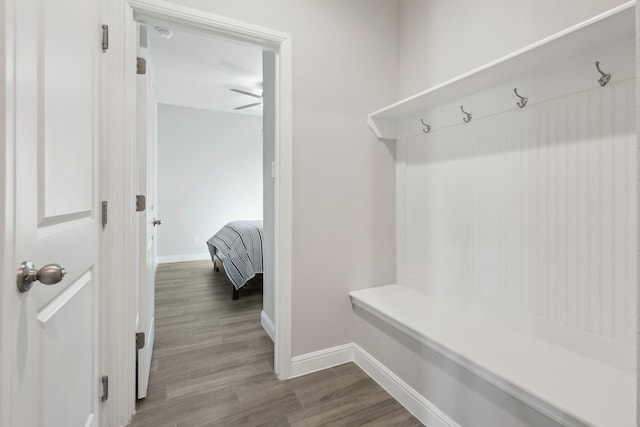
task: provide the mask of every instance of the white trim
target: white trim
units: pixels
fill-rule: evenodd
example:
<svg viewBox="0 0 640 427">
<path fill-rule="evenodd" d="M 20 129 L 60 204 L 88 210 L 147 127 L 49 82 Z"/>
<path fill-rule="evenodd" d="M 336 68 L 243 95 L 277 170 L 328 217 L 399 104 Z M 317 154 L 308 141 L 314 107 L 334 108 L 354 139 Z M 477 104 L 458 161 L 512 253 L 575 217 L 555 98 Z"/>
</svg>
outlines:
<svg viewBox="0 0 640 427">
<path fill-rule="evenodd" d="M 334 347 L 293 357 L 291 362 L 292 368 L 292 377 L 298 377 L 346 363 L 353 362 L 359 367 L 413 415 L 424 424 L 430 427 L 461 427 L 436 406 L 357 344 L 352 342 L 344 345 Z"/>
<path fill-rule="evenodd" d="M 459 427 L 459 425 L 435 405 L 418 392 L 358 345 L 354 343 L 352 349 L 353 357 L 353 361 L 366 373 L 410 412 L 424 424 L 430 427 Z"/>
<path fill-rule="evenodd" d="M 132 214 L 135 210 L 135 146 L 132 142 L 135 137 L 135 74 L 128 70 L 135 70 L 135 49 L 136 29 L 131 9 L 122 1 L 105 1 L 103 21 L 109 28 L 109 50 L 102 55 L 102 109 L 101 132 L 102 186 L 101 199 L 109 201 L 108 222 L 103 232 L 100 277 L 100 338 L 99 367 L 100 375 L 107 375 L 111 378 L 109 400 L 100 403 L 99 426 L 120 426 L 128 424 L 135 411 L 135 386 L 136 372 L 134 338 L 136 315 L 136 304 L 135 285 L 137 276 L 135 263 L 137 247 L 136 223 Z"/>
<path fill-rule="evenodd" d="M 276 52 L 276 114 L 275 159 L 276 163 L 275 192 L 275 261 L 274 282 L 276 326 L 275 330 L 274 369 L 280 379 L 291 378 L 291 350 L 292 330 L 291 326 L 292 253 L 292 130 L 293 126 L 292 113 L 292 57 L 291 38 L 288 34 L 259 26 L 177 5 L 161 0 L 127 0 L 133 9 L 136 20 L 143 22 L 165 22 L 175 26 L 196 30 L 245 42 Z"/>
<path fill-rule="evenodd" d="M 183 262 L 193 261 L 210 260 L 211 258 L 209 253 L 194 253 L 192 254 L 178 254 L 174 255 L 158 256 L 157 260 L 159 265 L 160 264 Z"/>
<path fill-rule="evenodd" d="M 276 336 L 274 363 L 275 371 L 280 379 L 291 378 L 292 309 L 292 259 L 293 185 L 293 163 L 292 152 L 293 148 L 292 83 L 292 46 L 291 37 L 281 40 L 280 46 L 276 59 L 276 111 L 275 160 L 276 164 L 275 193 L 275 266 L 274 276 Z"/>
<path fill-rule="evenodd" d="M 0 425 L 11 426 L 12 410 L 11 386 L 12 382 L 12 357 L 15 352 L 13 342 L 14 326 L 13 311 L 16 299 L 16 287 L 10 286 L 14 281 L 13 249 L 14 237 L 14 157 L 15 139 L 14 124 L 15 102 L 15 9 L 17 0 L 0 0 L 0 64 L 0 112 L 0 199 L 1 208 L 0 215 L 0 278 L 2 282 L 0 289 L 0 348 L 4 350 L 0 352 Z"/>
<path fill-rule="evenodd" d="M 128 4 L 132 7 L 136 21 L 143 23 L 168 23 L 203 32 L 248 43 L 254 45 L 278 51 L 283 41 L 290 39 L 288 34 L 226 17 L 187 7 L 180 6 L 164 0 L 128 0 Z"/>
<path fill-rule="evenodd" d="M 274 276 L 275 290 L 276 341 L 274 350 L 274 369 L 280 379 L 285 379 L 291 377 L 291 348 L 292 332 L 291 328 L 292 244 L 292 101 L 292 60 L 291 37 L 285 33 L 190 8 L 180 6 L 161 0 L 128 0 L 128 4 L 132 7 L 135 19 L 140 22 L 169 23 L 173 26 L 200 31 L 245 42 L 276 52 L 276 137 L 275 220 L 275 267 Z"/>
<path fill-rule="evenodd" d="M 275 326 L 273 322 L 264 310 L 262 311 L 261 312 L 261 325 L 270 338 L 271 340 L 275 342 Z"/>
<path fill-rule="evenodd" d="M 329 348 L 318 351 L 296 356 L 291 359 L 291 378 L 309 374 L 315 372 L 353 361 L 353 354 L 352 350 L 354 343 L 350 343 L 343 345 Z"/>
</svg>

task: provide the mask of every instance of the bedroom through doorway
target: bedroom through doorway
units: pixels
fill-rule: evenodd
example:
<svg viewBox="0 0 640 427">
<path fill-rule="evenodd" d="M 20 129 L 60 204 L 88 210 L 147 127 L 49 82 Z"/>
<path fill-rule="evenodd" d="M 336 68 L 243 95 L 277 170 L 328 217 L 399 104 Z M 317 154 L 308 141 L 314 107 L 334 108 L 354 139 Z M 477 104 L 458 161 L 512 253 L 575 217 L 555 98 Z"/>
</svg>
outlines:
<svg viewBox="0 0 640 427">
<path fill-rule="evenodd" d="M 148 90 L 146 98 L 148 151 L 138 150 L 139 164 L 147 162 L 146 184 L 142 178 L 140 186 L 148 188 L 147 213 L 155 212 L 148 225 L 139 224 L 139 230 L 151 227 L 140 241 L 139 271 L 143 272 L 148 264 L 158 263 L 149 273 L 158 282 L 141 280 L 138 295 L 138 324 L 150 323 L 154 325 L 149 335 L 155 336 L 154 354 L 138 353 L 138 398 L 146 398 L 149 377 L 163 377 L 161 358 L 190 357 L 189 353 L 211 347 L 213 357 L 245 332 L 259 340 L 275 340 L 274 254 L 275 190 L 275 54 L 254 46 L 215 36 L 163 25 L 139 24 L 139 56 L 143 55 Z M 156 253 L 154 260 L 149 261 L 149 249 L 153 246 Z M 138 101 L 138 120 L 145 114 Z M 228 332 L 219 327 L 228 324 Z M 178 341 L 172 337 L 177 334 L 182 335 Z"/>
</svg>

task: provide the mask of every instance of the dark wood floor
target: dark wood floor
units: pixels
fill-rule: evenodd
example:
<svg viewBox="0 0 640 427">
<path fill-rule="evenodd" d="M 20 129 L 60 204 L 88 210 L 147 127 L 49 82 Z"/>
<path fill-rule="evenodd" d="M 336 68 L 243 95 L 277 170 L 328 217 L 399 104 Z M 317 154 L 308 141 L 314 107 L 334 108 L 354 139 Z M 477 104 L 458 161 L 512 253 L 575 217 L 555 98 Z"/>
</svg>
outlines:
<svg viewBox="0 0 640 427">
<path fill-rule="evenodd" d="M 351 363 L 287 381 L 279 381 L 273 372 L 273 344 L 260 325 L 262 294 L 259 278 L 241 289 L 240 299 L 232 302 L 230 284 L 223 271 L 214 272 L 210 261 L 160 265 L 156 280 L 156 334 L 148 396 L 138 404 L 137 412 L 130 426 L 151 426 L 157 427 L 218 426 L 418 426 L 423 425 L 355 365 Z"/>
</svg>

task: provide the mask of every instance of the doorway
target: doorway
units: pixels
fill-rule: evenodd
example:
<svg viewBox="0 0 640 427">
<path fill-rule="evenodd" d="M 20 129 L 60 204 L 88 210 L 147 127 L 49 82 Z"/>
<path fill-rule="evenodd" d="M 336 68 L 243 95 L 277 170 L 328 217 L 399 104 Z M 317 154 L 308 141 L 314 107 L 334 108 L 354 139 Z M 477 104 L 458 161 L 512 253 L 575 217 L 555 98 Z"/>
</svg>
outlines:
<svg viewBox="0 0 640 427">
<path fill-rule="evenodd" d="M 274 165 L 274 229 L 275 263 L 274 267 L 275 349 L 275 371 L 281 379 L 290 377 L 291 341 L 291 267 L 292 250 L 291 246 L 292 212 L 292 123 L 291 100 L 292 81 L 291 72 L 291 39 L 288 34 L 223 17 L 169 4 L 159 6 L 138 2 L 131 2 L 135 21 L 152 26 L 167 26 L 188 31 L 194 31 L 254 46 L 273 54 L 275 77 L 274 137 L 275 141 Z"/>
<path fill-rule="evenodd" d="M 131 376 L 134 354 L 122 351 L 130 341 L 135 320 L 134 293 L 130 284 L 135 278 L 135 232 L 132 226 L 135 212 L 135 195 L 133 168 L 135 154 L 128 138 L 136 127 L 130 118 L 135 116 L 135 73 L 121 75 L 121 70 L 135 70 L 136 24 L 161 25 L 223 37 L 256 46 L 273 53 L 276 73 L 275 83 L 275 113 L 274 244 L 275 248 L 274 281 L 275 334 L 274 369 L 280 379 L 291 377 L 291 289 L 292 267 L 292 104 L 291 39 L 288 34 L 219 16 L 168 3 L 159 4 L 143 1 L 130 1 L 128 6 L 118 3 L 110 13 L 112 26 L 111 33 L 124 39 L 114 39 L 111 60 L 107 65 L 105 86 L 109 97 L 105 112 L 105 148 L 103 170 L 107 171 L 103 181 L 109 200 L 109 224 L 105 230 L 103 245 L 103 280 L 112 284 L 101 301 L 104 314 L 100 324 L 113 326 L 113 333 L 103 335 L 104 361 L 100 364 L 113 375 L 124 379 L 118 385 L 118 392 L 105 405 L 103 419 L 125 420 L 133 411 L 133 394 L 135 378 Z"/>
<path fill-rule="evenodd" d="M 146 398 L 155 333 L 162 333 L 171 317 L 162 311 L 167 305 L 158 306 L 158 328 L 154 328 L 154 278 L 157 264 L 171 264 L 171 268 L 189 271 L 188 263 L 192 263 L 193 269 L 201 269 L 204 264 L 192 262 L 207 260 L 213 271 L 212 286 L 220 286 L 220 279 L 234 300 L 257 286 L 253 276 L 258 275 L 264 299 L 256 314 L 259 322 L 274 342 L 274 233 L 275 75 L 274 53 L 249 45 L 218 37 L 166 26 L 138 24 L 139 60 L 137 83 L 137 118 L 138 192 L 145 200 L 139 208 L 139 276 L 137 331 L 144 343 L 137 351 L 137 398 Z M 243 304 L 230 299 L 222 304 L 239 307 Z"/>
</svg>

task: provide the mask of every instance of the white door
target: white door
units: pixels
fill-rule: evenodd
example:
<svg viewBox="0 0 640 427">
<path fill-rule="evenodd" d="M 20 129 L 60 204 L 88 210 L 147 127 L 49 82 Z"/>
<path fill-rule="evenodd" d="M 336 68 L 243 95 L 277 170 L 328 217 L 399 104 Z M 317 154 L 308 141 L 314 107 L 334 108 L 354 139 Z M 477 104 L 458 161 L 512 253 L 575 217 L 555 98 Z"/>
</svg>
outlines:
<svg viewBox="0 0 640 427">
<path fill-rule="evenodd" d="M 37 268 L 55 262 L 66 269 L 66 275 L 58 284 L 46 285 L 41 282 L 55 281 L 55 271 L 39 271 L 40 281 L 35 281 L 29 291 L 15 293 L 13 327 L 11 427 L 52 426 L 96 426 L 98 422 L 99 397 L 98 352 L 98 249 L 101 230 L 98 197 L 97 157 L 99 66 L 101 48 L 100 0 L 19 0 L 14 3 L 16 16 L 15 109 L 15 171 L 10 175 L 15 178 L 15 216 L 13 261 L 17 268 L 22 261 L 32 261 Z"/>
<path fill-rule="evenodd" d="M 155 275 L 157 264 L 156 241 L 156 194 L 155 106 L 151 81 L 151 71 L 148 42 L 147 27 L 142 25 L 138 24 L 138 57 L 144 59 L 146 63 L 145 72 L 137 75 L 137 91 L 136 95 L 137 113 L 137 136 L 138 194 L 145 196 L 146 200 L 145 210 L 138 213 L 138 240 L 139 244 L 138 257 L 138 305 L 137 328 L 138 333 L 144 333 L 145 339 L 144 347 L 138 350 L 137 361 L 137 399 L 146 397 L 151 364 L 151 360 L 154 341 L 154 299 Z"/>
</svg>

